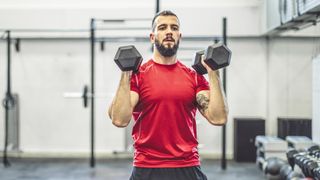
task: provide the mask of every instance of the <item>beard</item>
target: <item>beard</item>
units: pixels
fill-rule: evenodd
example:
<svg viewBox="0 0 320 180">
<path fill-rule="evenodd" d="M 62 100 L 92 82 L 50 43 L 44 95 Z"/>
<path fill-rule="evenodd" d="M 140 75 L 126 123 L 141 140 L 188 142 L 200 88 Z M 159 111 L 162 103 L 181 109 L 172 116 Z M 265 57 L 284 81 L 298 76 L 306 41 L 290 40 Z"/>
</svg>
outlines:
<svg viewBox="0 0 320 180">
<path fill-rule="evenodd" d="M 165 57 L 171 57 L 175 55 L 176 55 L 179 45 L 179 39 L 178 42 L 171 47 L 166 48 L 162 43 L 161 45 L 158 39 L 155 39 L 155 46 L 161 55 Z"/>
</svg>

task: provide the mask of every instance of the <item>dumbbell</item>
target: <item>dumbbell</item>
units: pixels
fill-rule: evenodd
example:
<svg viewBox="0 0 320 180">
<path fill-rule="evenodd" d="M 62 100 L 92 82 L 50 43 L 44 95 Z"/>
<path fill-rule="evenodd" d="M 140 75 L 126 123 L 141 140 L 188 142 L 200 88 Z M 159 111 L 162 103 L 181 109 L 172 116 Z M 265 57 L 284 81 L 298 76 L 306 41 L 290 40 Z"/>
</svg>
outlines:
<svg viewBox="0 0 320 180">
<path fill-rule="evenodd" d="M 319 166 L 318 162 L 314 159 L 310 157 L 306 157 L 304 161 L 302 163 L 302 167 L 301 167 L 303 170 L 304 174 L 308 177 L 314 177 L 314 170 L 319 167 Z"/>
<path fill-rule="evenodd" d="M 320 150 L 320 147 L 317 145 L 316 145 L 309 147 L 306 151 L 302 151 L 300 152 L 295 149 L 291 148 L 286 152 L 287 157 L 288 161 L 292 168 L 294 168 L 294 164 L 298 164 L 297 165 L 301 163 L 301 158 L 302 158 L 308 155 L 312 155 L 316 157 Z"/>
<path fill-rule="evenodd" d="M 288 162 L 289 162 L 293 170 L 294 164 L 298 165 L 306 177 L 314 177 L 316 173 L 315 172 L 315 168 L 316 170 L 319 166 L 319 159 L 316 157 L 312 156 L 315 151 L 319 149 L 319 146 L 313 146 L 309 148 L 308 147 L 307 151 L 301 152 L 299 152 L 293 149 L 290 149 L 287 153 Z"/>
<path fill-rule="evenodd" d="M 309 153 L 309 155 L 310 155 L 316 158 L 320 158 L 320 150 L 319 146 L 315 145 L 316 146 L 313 146 L 308 149 Z"/>
<path fill-rule="evenodd" d="M 292 169 L 294 169 L 295 161 L 294 155 L 299 153 L 297 150 L 293 149 L 289 149 L 286 153 L 287 158 L 288 162 L 290 165 Z"/>
<path fill-rule="evenodd" d="M 194 60 L 192 67 L 196 70 L 197 73 L 202 75 L 207 73 L 207 71 L 203 65 L 201 63 L 202 55 L 204 55 L 204 61 L 212 70 L 216 70 L 227 66 L 230 64 L 231 52 L 224 44 L 220 43 L 216 43 L 216 44 L 211 45 L 205 50 L 200 51 L 196 52 Z"/>
<path fill-rule="evenodd" d="M 301 169 L 303 173 L 306 177 L 310 177 L 310 162 L 311 162 L 306 153 L 305 152 L 301 153 L 300 151 L 300 153 L 293 155 L 294 161 L 295 164 Z M 309 162 L 309 166 L 308 164 Z"/>
<path fill-rule="evenodd" d="M 314 177 L 316 180 L 320 180 L 320 167 L 319 167 L 315 169 L 314 172 Z"/>
<path fill-rule="evenodd" d="M 143 60 L 142 56 L 141 55 L 135 47 L 136 46 L 130 45 L 126 46 L 123 46 L 119 47 L 114 58 L 114 60 L 115 62 L 122 71 L 130 71 L 137 72 Z"/>
</svg>

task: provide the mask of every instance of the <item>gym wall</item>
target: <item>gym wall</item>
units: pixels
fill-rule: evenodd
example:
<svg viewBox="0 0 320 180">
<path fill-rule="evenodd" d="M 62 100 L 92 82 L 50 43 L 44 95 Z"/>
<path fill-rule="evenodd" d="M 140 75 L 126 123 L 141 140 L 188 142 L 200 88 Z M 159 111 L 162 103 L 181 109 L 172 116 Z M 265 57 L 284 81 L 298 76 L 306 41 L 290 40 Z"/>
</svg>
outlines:
<svg viewBox="0 0 320 180">
<path fill-rule="evenodd" d="M 35 3 L 7 2 L 0 6 L 0 16 L 1 28 L 7 28 L 14 29 L 18 28 L 27 29 L 89 29 L 90 18 L 94 17 L 97 18 L 117 19 L 128 18 L 152 18 L 155 11 L 155 1 L 143 0 L 133 3 L 127 0 L 122 0 L 114 2 L 102 1 L 97 0 L 88 2 L 86 1 L 76 1 L 74 0 L 51 3 L 33 0 Z M 243 0 L 225 2 L 216 0 L 212 1 L 208 0 L 197 1 L 190 1 L 186 2 L 181 0 L 177 0 L 175 4 L 171 4 L 170 1 L 165 1 L 160 5 L 162 9 L 170 9 L 177 13 L 180 19 L 184 35 L 202 36 L 205 35 L 221 35 L 222 29 L 222 17 L 228 17 L 228 35 L 239 35 L 243 36 L 260 34 L 260 3 L 256 0 L 251 0 L 247 1 Z M 118 34 L 127 35 L 126 31 L 113 31 L 112 35 Z M 140 26 L 150 27 L 152 22 L 146 21 Z M 131 32 L 130 35 L 145 35 L 145 32 Z M 61 33 L 49 33 L 45 36 L 50 36 L 55 34 L 62 35 Z M 74 33 L 69 36 L 78 36 Z M 124 24 L 130 27 L 131 25 Z"/>
<path fill-rule="evenodd" d="M 312 98 L 313 96 L 312 103 L 313 101 L 312 110 L 312 114 L 313 122 L 312 131 L 313 141 L 318 143 L 319 145 L 320 143 L 320 133 L 319 129 L 320 125 L 320 110 L 319 112 L 320 106 L 320 56 L 318 55 L 314 57 L 312 63 L 312 74 L 313 72 L 312 79 L 312 89 L 313 87 L 312 94 Z"/>
</svg>

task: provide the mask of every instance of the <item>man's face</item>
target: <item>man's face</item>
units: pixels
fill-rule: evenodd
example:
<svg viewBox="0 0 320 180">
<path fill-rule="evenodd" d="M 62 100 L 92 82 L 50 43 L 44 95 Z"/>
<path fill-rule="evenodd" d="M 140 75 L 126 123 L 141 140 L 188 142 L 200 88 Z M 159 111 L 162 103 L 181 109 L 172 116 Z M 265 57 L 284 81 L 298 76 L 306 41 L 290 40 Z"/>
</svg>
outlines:
<svg viewBox="0 0 320 180">
<path fill-rule="evenodd" d="M 180 29 L 178 19 L 174 16 L 160 16 L 156 18 L 155 23 L 154 31 L 150 35 L 150 39 L 152 43 L 154 43 L 157 49 L 162 56 L 166 57 L 170 57 L 176 54 L 181 36 L 181 34 L 179 30 Z"/>
</svg>

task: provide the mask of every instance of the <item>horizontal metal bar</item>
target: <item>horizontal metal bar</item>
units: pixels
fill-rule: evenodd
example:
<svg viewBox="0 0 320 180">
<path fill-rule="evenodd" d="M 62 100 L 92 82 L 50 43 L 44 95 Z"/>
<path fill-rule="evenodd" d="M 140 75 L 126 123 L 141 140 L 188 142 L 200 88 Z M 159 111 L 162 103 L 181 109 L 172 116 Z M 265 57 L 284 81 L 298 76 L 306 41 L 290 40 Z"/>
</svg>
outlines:
<svg viewBox="0 0 320 180">
<path fill-rule="evenodd" d="M 81 92 L 65 92 L 64 94 L 63 92 L 63 97 L 69 99 L 78 99 L 83 98 L 83 93 Z M 93 96 L 92 93 L 87 93 L 87 97 L 90 98 L 92 97 L 97 98 L 103 98 L 114 97 L 115 94 L 113 93 L 95 93 Z"/>
<path fill-rule="evenodd" d="M 95 21 L 99 21 L 107 23 L 118 22 L 133 21 L 150 21 L 153 19 L 149 18 L 131 18 L 115 19 L 108 19 L 94 18 Z"/>
<path fill-rule="evenodd" d="M 14 32 L 25 33 L 33 33 L 42 32 L 47 33 L 64 32 L 89 32 L 89 29 L 0 29 L 0 31 L 5 31 L 9 30 L 14 33 Z"/>
<path fill-rule="evenodd" d="M 94 30 L 151 30 L 151 28 L 149 27 L 106 27 L 102 28 L 97 28 Z"/>
<path fill-rule="evenodd" d="M 179 47 L 180 52 L 181 50 L 186 51 L 192 50 L 193 51 L 199 50 L 204 48 L 205 47 L 200 48 L 202 47 Z"/>
<path fill-rule="evenodd" d="M 9 29 L 12 33 L 48 33 L 57 33 L 62 32 L 60 33 L 78 32 L 88 32 L 91 30 L 87 29 Z M 95 28 L 96 31 L 102 30 L 149 30 L 152 28 L 148 27 L 102 27 L 100 28 Z M 0 29 L 0 31 L 7 31 L 8 29 Z"/>
<path fill-rule="evenodd" d="M 2 39 L 6 39 L 6 37 L 5 37 L 7 34 L 7 32 L 6 31 L 2 32 L 2 34 L 0 36 L 0 41 Z"/>
</svg>

